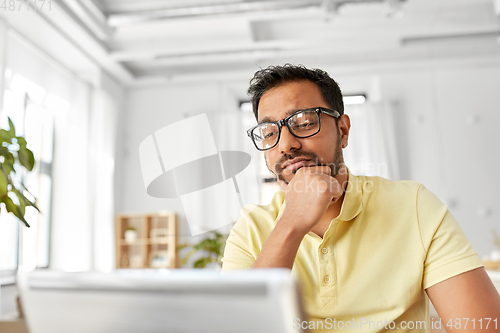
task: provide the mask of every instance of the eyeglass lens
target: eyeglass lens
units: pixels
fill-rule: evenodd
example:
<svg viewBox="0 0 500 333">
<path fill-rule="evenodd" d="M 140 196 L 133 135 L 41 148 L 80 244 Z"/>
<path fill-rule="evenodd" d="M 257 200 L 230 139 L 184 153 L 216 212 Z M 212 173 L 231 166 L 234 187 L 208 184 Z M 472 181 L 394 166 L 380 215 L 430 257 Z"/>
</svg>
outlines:
<svg viewBox="0 0 500 333">
<path fill-rule="evenodd" d="M 287 126 L 293 135 L 300 137 L 307 137 L 316 134 L 319 130 L 319 116 L 314 110 L 297 113 L 287 120 Z M 264 123 L 252 130 L 252 138 L 259 149 L 268 149 L 273 147 L 278 142 L 280 131 L 279 125 L 274 123 Z"/>
</svg>

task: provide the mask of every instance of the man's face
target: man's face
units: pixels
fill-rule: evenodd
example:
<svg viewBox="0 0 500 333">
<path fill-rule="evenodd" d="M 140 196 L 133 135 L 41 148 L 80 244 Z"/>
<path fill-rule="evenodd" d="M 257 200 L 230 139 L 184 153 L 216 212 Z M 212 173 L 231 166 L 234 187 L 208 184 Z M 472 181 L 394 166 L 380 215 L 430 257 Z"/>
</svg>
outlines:
<svg viewBox="0 0 500 333">
<path fill-rule="evenodd" d="M 300 167 L 318 165 L 328 165 L 332 170 L 332 176 L 335 177 L 343 163 L 342 146 L 346 146 L 348 133 L 342 137 L 336 124 L 335 118 L 325 114 L 321 114 L 321 131 L 314 136 L 306 138 L 298 138 L 292 135 L 284 125 L 281 129 L 281 136 L 278 143 L 275 147 L 264 152 L 267 168 L 287 185 Z M 260 98 L 258 113 L 258 122 L 269 121 L 276 121 L 284 118 L 296 111 L 311 108 L 320 107 L 331 108 L 324 100 L 318 87 L 312 82 L 306 80 L 286 83 L 268 91 Z M 339 121 L 339 126 L 345 122 Z"/>
</svg>

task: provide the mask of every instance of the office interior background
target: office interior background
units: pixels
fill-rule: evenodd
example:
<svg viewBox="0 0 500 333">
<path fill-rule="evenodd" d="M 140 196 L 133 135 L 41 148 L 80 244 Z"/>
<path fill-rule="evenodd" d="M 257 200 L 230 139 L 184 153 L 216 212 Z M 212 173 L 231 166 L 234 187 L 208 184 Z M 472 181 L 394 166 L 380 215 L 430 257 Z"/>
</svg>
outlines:
<svg viewBox="0 0 500 333">
<path fill-rule="evenodd" d="M 500 149 L 500 0 L 308 0 L 270 1 L 220 0 L 88 0 L 0 1 L 0 83 L 1 127 L 7 129 L 9 116 L 34 152 L 37 165 L 25 180 L 42 213 L 28 208 L 25 216 L 32 227 L 26 228 L 3 207 L 0 216 L 0 283 L 15 286 L 15 271 L 42 268 L 65 271 L 112 271 L 116 269 L 115 218 L 119 214 L 171 211 L 178 215 L 179 243 L 199 241 L 204 235 L 191 237 L 180 198 L 153 198 L 147 194 L 141 172 L 139 145 L 148 135 L 168 125 L 206 112 L 218 150 L 248 151 L 259 177 L 260 204 L 268 203 L 276 188 L 260 154 L 255 149 L 244 131 L 256 123 L 245 92 L 256 69 L 289 63 L 324 69 L 341 85 L 352 126 L 349 145 L 345 150 L 346 163 L 355 174 L 379 175 L 394 180 L 414 180 L 422 183 L 446 203 L 480 256 L 487 261 L 500 247 L 500 179 Z M 11 292 L 3 292 L 0 313 L 4 315 L 14 311 Z M 220 230 L 229 232 L 231 224 Z"/>
</svg>

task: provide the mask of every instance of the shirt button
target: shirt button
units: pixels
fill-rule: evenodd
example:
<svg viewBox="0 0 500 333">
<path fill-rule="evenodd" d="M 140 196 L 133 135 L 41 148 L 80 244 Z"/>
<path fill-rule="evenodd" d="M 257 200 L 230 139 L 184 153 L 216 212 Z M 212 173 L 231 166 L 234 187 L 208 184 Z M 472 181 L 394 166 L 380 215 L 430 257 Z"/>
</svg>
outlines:
<svg viewBox="0 0 500 333">
<path fill-rule="evenodd" d="M 324 254 L 327 254 L 328 253 L 328 249 L 326 248 L 322 248 L 321 252 Z"/>
<path fill-rule="evenodd" d="M 332 280 L 331 279 L 330 276 L 326 275 L 324 279 L 325 282 L 328 283 Z"/>
</svg>

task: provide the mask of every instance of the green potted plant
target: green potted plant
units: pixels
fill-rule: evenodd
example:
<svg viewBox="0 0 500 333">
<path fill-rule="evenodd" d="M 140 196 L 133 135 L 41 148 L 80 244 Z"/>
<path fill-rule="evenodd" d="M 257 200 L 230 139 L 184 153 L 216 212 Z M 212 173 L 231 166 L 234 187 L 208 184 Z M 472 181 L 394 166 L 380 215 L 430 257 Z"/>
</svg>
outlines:
<svg viewBox="0 0 500 333">
<path fill-rule="evenodd" d="M 17 136 L 12 120 L 8 117 L 9 125 L 9 129 L 0 129 L 0 138 L 1 142 L 0 149 L 0 202 L 4 203 L 8 212 L 12 213 L 23 222 L 26 227 L 31 227 L 24 217 L 27 206 L 30 206 L 39 211 L 35 203 L 28 199 L 22 192 L 26 191 L 31 194 L 19 178 L 23 168 L 28 171 L 32 171 L 35 164 L 34 154 L 27 148 L 26 140 L 21 136 Z"/>
<path fill-rule="evenodd" d="M 126 230 L 124 234 L 125 238 L 125 241 L 129 244 L 130 244 L 134 243 L 137 238 L 137 234 L 136 230 L 133 226 L 129 226 Z"/>
<path fill-rule="evenodd" d="M 215 263 L 222 267 L 222 258 L 226 242 L 228 236 L 215 231 L 210 231 L 210 237 L 206 238 L 195 244 L 191 244 L 185 243 L 177 246 L 177 252 L 185 248 L 190 247 L 192 248 L 183 256 L 182 260 L 182 264 L 185 265 L 188 263 L 190 257 L 199 251 L 204 251 L 204 256 L 194 261 L 193 268 L 206 268 L 208 264 Z"/>
</svg>

